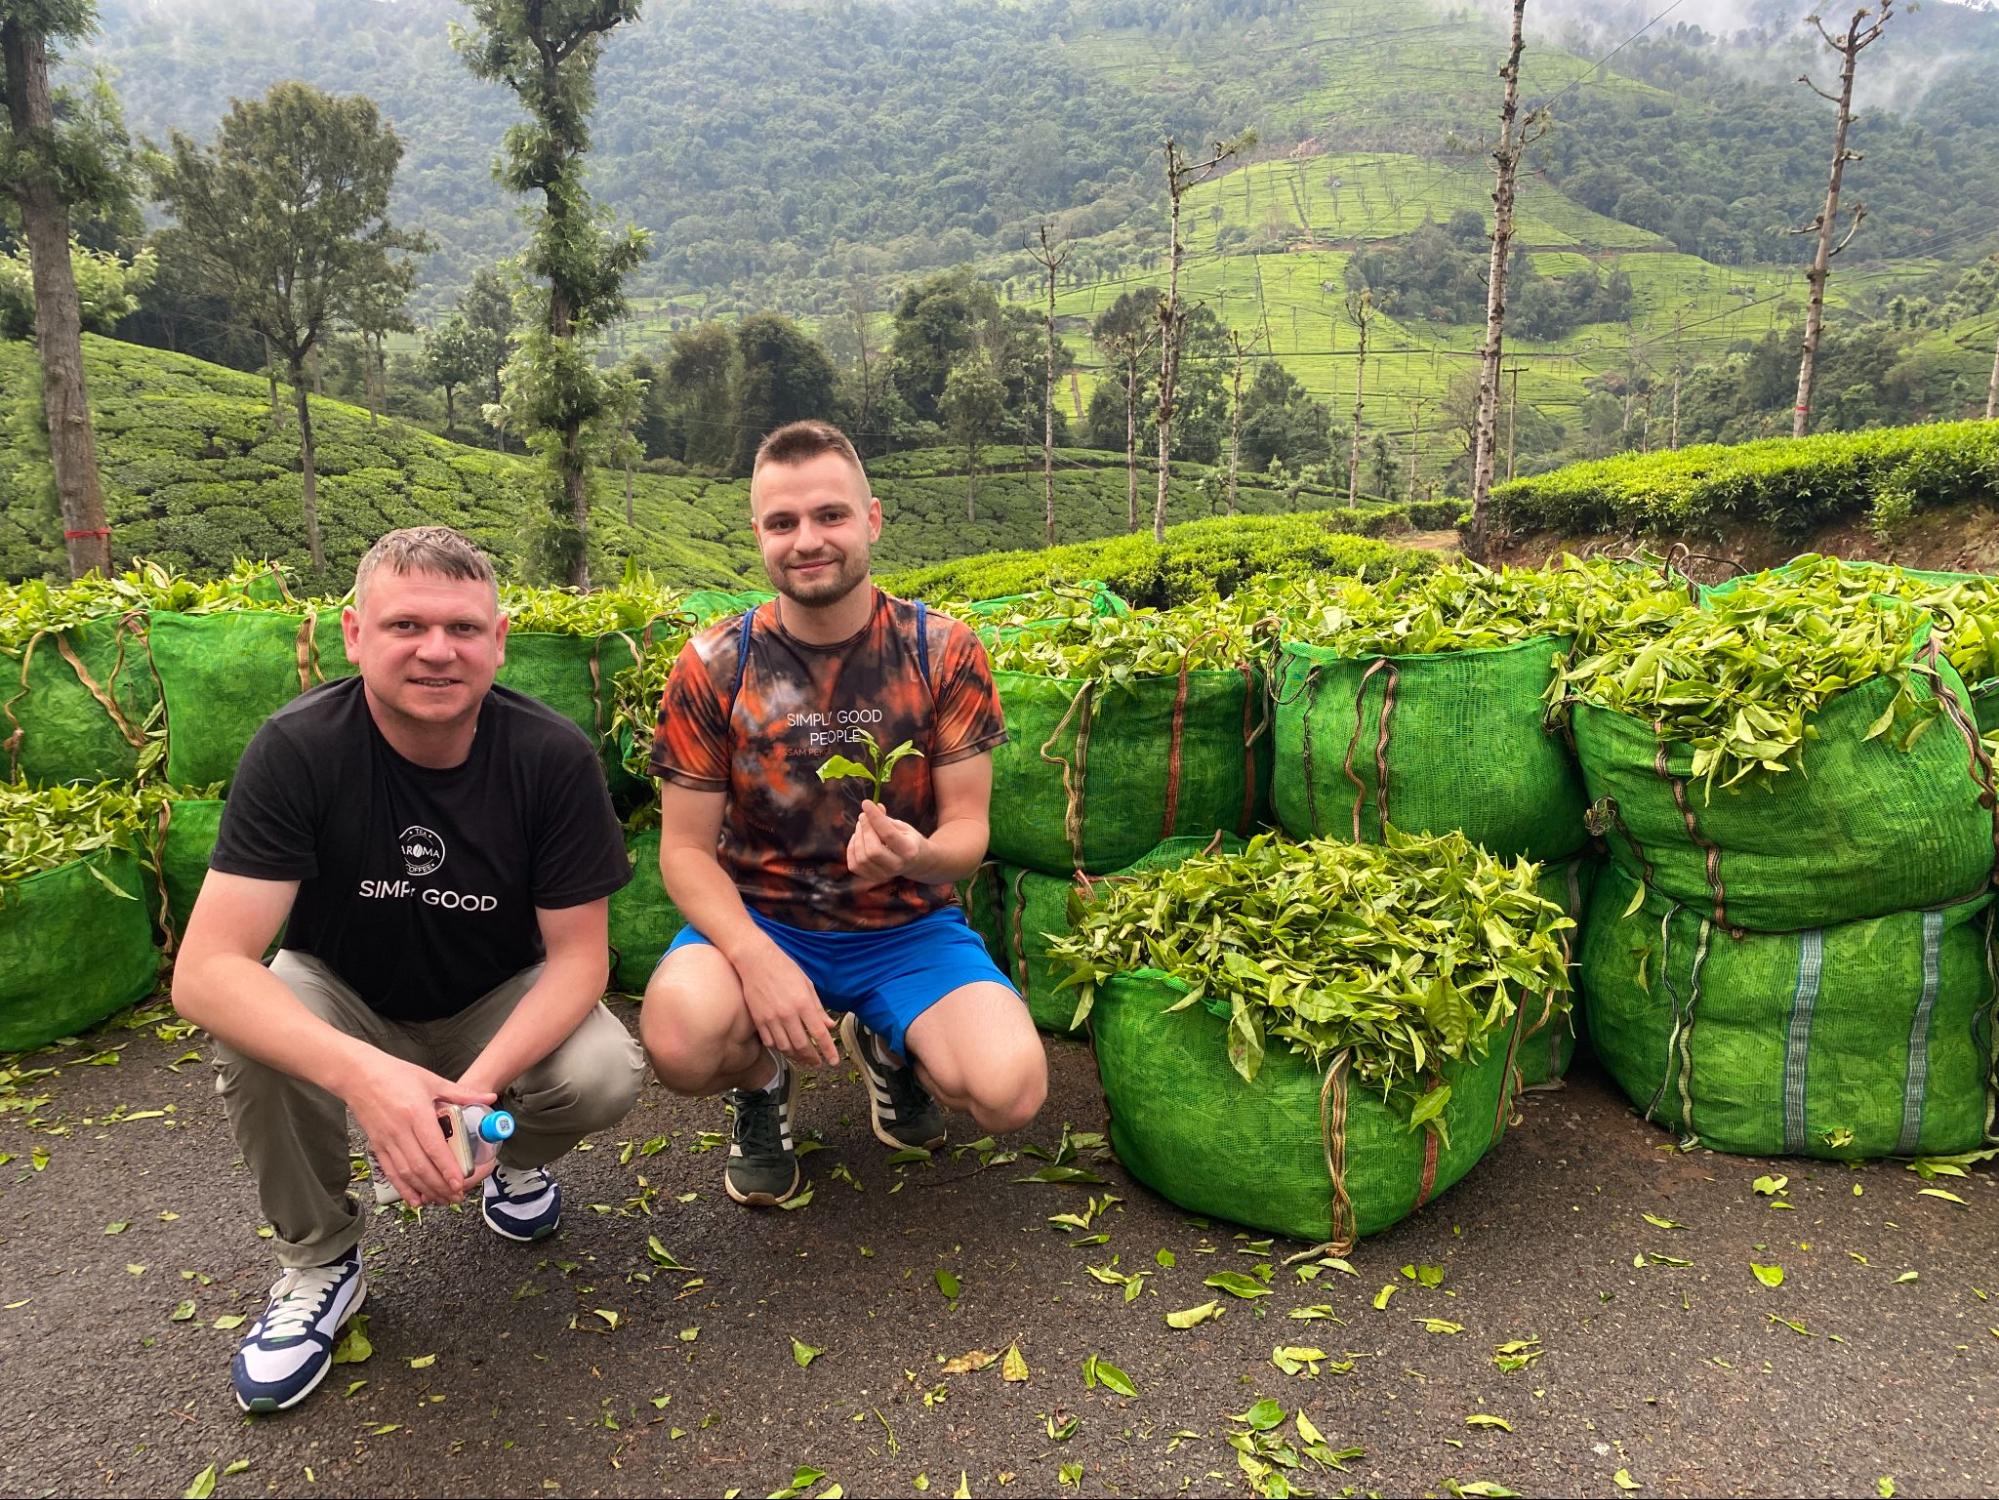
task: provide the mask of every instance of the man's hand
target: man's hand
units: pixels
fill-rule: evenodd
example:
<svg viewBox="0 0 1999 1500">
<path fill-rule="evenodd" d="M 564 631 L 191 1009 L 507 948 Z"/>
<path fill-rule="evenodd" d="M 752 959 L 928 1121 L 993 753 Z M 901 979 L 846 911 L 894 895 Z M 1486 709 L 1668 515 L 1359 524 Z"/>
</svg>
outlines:
<svg viewBox="0 0 1999 1500">
<path fill-rule="evenodd" d="M 738 969 L 747 1008 L 763 1044 L 803 1067 L 837 1064 L 839 1056 L 829 1020 L 816 990 L 797 963 L 771 942 L 756 960 Z"/>
<path fill-rule="evenodd" d="M 406 1204 L 414 1207 L 455 1202 L 490 1172 L 491 1163 L 484 1164 L 469 1177 L 462 1176 L 439 1121 L 438 1103 L 493 1105 L 496 1095 L 468 1088 L 414 1064 L 377 1053 L 342 1097 L 365 1134 L 379 1164 Z"/>
<path fill-rule="evenodd" d="M 847 862 L 858 889 L 864 889 L 884 883 L 904 873 L 925 851 L 928 841 L 914 825 L 892 818 L 879 803 L 870 799 L 862 801 L 860 817 L 847 849 Z"/>
</svg>

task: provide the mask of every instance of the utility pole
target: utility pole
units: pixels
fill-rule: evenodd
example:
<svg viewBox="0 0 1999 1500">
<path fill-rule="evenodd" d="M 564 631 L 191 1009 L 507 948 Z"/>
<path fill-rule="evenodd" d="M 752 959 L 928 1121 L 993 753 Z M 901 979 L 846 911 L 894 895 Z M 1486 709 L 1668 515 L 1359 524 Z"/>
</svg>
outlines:
<svg viewBox="0 0 1999 1500">
<path fill-rule="evenodd" d="M 1053 424 L 1057 350 L 1055 311 L 1058 271 L 1074 251 L 1073 243 L 1057 248 L 1051 243 L 1049 222 L 1043 220 L 1038 229 L 1039 250 L 1027 247 L 1046 272 L 1046 354 L 1044 400 L 1044 439 L 1045 545 L 1052 548 L 1056 541 L 1056 513 L 1053 479 Z"/>
<path fill-rule="evenodd" d="M 1517 121 L 1520 61 L 1524 48 L 1524 0 L 1513 0 L 1510 49 L 1507 62 L 1499 70 L 1505 85 L 1499 142 L 1491 155 L 1495 165 L 1495 215 L 1489 271 L 1487 335 L 1482 350 L 1477 412 L 1474 434 L 1472 520 L 1465 551 L 1475 561 L 1485 561 L 1491 542 L 1490 495 L 1495 465 L 1498 390 L 1502 357 L 1506 275 L 1512 236 L 1516 172 L 1527 148 L 1548 131 L 1547 110 L 1533 110 L 1525 121 Z"/>
<path fill-rule="evenodd" d="M 1358 344 L 1356 374 L 1356 389 L 1348 477 L 1348 504 L 1351 508 L 1356 502 L 1364 402 L 1364 381 L 1372 308 L 1371 290 L 1363 290 L 1358 293 L 1350 293 L 1347 302 L 1348 314 L 1358 327 Z"/>
<path fill-rule="evenodd" d="M 1793 437 L 1803 437 L 1808 430 L 1816 361 L 1823 321 L 1824 296 L 1831 258 L 1845 249 L 1867 215 L 1864 204 L 1855 204 L 1847 232 L 1835 247 L 1833 240 L 1845 165 L 1862 157 L 1845 145 L 1851 121 L 1855 72 L 1859 53 L 1879 39 L 1892 16 L 1896 0 L 1882 0 L 1878 11 L 1865 5 L 1854 12 L 1843 40 L 1828 32 L 1816 13 L 1808 18 L 1828 46 L 1843 58 L 1838 94 L 1821 89 L 1804 73 L 1797 80 L 1838 107 L 1835 137 L 1826 202 L 1814 221 L 1792 233 L 1817 233 L 1817 246 L 1812 266 L 1806 275 L 1810 291 L 1794 413 Z"/>
<path fill-rule="evenodd" d="M 1232 356 L 1232 386 L 1230 438 L 1226 490 L 1226 514 L 1233 516 L 1237 509 L 1243 373 L 1247 355 L 1263 340 L 1261 332 L 1245 341 L 1240 330 L 1231 328 L 1229 334 Z"/>
<path fill-rule="evenodd" d="M 1515 449 L 1517 426 L 1518 389 L 1521 367 L 1517 364 L 1509 368 L 1510 382 L 1510 393 L 1506 459 L 1506 481 L 1511 482 L 1515 476 Z"/>
<path fill-rule="evenodd" d="M 1178 275 L 1184 248 L 1180 236 L 1183 200 L 1189 189 L 1214 175 L 1223 163 L 1255 144 L 1256 132 L 1248 130 L 1233 140 L 1214 142 L 1204 160 L 1189 160 L 1170 136 L 1164 145 L 1170 212 L 1168 292 L 1159 309 L 1161 325 L 1161 367 L 1158 397 L 1158 470 L 1154 520 L 1154 541 L 1163 545 L 1170 477 L 1171 433 L 1179 359 L 1188 314 L 1179 306 Z"/>
<path fill-rule="evenodd" d="M 1671 429 L 1670 446 L 1673 451 L 1678 451 L 1680 435 L 1680 396 L 1683 373 L 1682 336 L 1682 314 L 1676 312 L 1674 341 L 1675 356 L 1671 408 Z M 1995 362 L 1995 373 L 1999 375 L 1999 362 Z"/>
<path fill-rule="evenodd" d="M 1417 499 L 1417 469 L 1420 450 L 1422 423 L 1422 409 L 1427 399 L 1420 389 L 1412 404 L 1413 415 L 1410 458 L 1410 475 L 1408 483 L 1409 498 L 1412 502 Z"/>
</svg>

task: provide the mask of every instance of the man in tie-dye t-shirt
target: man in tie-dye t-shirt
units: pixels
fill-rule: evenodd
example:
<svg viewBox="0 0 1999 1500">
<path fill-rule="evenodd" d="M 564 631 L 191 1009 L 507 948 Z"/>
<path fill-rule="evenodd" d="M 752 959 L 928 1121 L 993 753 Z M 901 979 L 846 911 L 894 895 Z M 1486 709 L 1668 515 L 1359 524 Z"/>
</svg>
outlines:
<svg viewBox="0 0 1999 1500">
<path fill-rule="evenodd" d="M 964 919 L 953 885 L 979 867 L 988 842 L 992 749 L 1007 737 L 983 645 L 967 626 L 881 592 L 870 579 L 870 548 L 881 532 L 881 510 L 850 441 L 827 423 L 799 422 L 772 432 L 758 451 L 751 484 L 752 520 L 777 599 L 701 632 L 681 652 L 664 695 L 650 763 L 662 783 L 661 875 L 686 924 L 647 986 L 640 1033 L 654 1069 L 667 1087 L 692 1097 L 727 1090 L 734 1120 L 724 1187 L 739 1203 L 776 1204 L 793 1196 L 801 1181 L 790 1121 L 796 1068 L 838 1062 L 828 1010 L 845 1012 L 838 1031 L 867 1076 L 874 1133 L 890 1148 L 935 1147 L 946 1138 L 941 1105 L 969 1113 L 986 1133 L 1021 1128 L 1038 1112 L 1046 1091 L 1046 1058 L 1025 1006 Z M 865 779 L 819 775 L 835 756 L 868 764 L 870 741 L 883 755 L 907 743 L 875 797 Z"/>
</svg>

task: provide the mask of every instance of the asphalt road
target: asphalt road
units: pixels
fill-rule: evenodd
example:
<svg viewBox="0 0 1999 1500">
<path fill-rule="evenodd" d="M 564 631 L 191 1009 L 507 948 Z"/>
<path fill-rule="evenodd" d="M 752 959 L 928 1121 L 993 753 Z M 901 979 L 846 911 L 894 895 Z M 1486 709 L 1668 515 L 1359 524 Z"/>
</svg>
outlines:
<svg viewBox="0 0 1999 1500">
<path fill-rule="evenodd" d="M 813 1469 L 800 1494 L 1007 1494 L 1249 1494 L 1229 1416 L 1275 1400 L 1294 1450 L 1301 1409 L 1345 1472 L 1303 1460 L 1297 1490 L 1438 1494 L 1479 1482 L 1533 1494 L 1999 1494 L 1999 1198 L 1989 1168 L 1928 1183 L 1897 1162 L 1863 1167 L 1680 1153 L 1586 1065 L 1563 1091 L 1526 1098 L 1521 1125 L 1457 1189 L 1309 1283 L 1279 1265 L 1267 1297 L 1240 1302 L 1203 1279 L 1265 1260 L 1250 1236 L 1192 1221 L 1127 1178 L 1107 1152 L 1086 1144 L 1075 1159 L 1108 1186 L 1020 1184 L 1037 1160 L 981 1164 L 976 1152 L 893 1168 L 868 1132 L 858 1085 L 827 1074 L 801 1096 L 801 1123 L 825 1141 L 808 1159 L 813 1199 L 795 1212 L 741 1210 L 720 1191 L 722 1109 L 650 1089 L 625 1124 L 561 1166 L 568 1218 L 561 1236 L 532 1248 L 497 1241 L 471 1212 L 379 1213 L 365 1241 L 371 1358 L 344 1366 L 297 1412 L 252 1422 L 229 1399 L 230 1318 L 253 1319 L 275 1271 L 199 1043 L 122 1028 L 17 1063 L 57 1071 L 0 1086 L 0 1406 L 15 1437 L 0 1446 L 0 1492 L 179 1495 L 214 1466 L 214 1494 L 773 1494 Z M 1054 1083 L 1043 1124 L 1001 1145 L 1014 1150 L 1106 1128 L 1089 1051 L 1051 1042 Z M 1129 1376 L 1133 1398 L 1083 1380 L 1093 1354 Z M 1316 1346 L 1327 1359 L 1288 1375 L 1271 1362 L 1277 1346 Z M 1222 1317 L 1179 1331 L 1163 1315 L 1216 1298 Z M 1015 1347 L 1028 1372 L 946 1367 Z M 1085 1233 L 1049 1223 L 1111 1194 Z M 1134 1301 L 1086 1269 L 1146 1276 Z M 1774 1197 L 1752 1186 L 1766 1172 L 1790 1179 Z M 1783 1268 L 1782 1285 L 1764 1286 L 1751 1263 Z"/>
</svg>

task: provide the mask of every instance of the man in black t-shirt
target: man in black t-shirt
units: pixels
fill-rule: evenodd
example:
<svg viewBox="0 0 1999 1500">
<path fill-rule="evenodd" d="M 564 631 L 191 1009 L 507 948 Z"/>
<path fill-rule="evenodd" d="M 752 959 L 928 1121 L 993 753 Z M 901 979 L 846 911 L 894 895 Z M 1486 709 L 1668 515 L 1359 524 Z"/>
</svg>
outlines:
<svg viewBox="0 0 1999 1500">
<path fill-rule="evenodd" d="M 349 1190 L 348 1111 L 360 1125 L 387 1180 L 410 1206 L 452 1203 L 479 1186 L 485 1224 L 506 1239 L 529 1242 L 556 1231 L 561 1195 L 545 1164 L 628 1112 L 641 1085 L 642 1052 L 606 1007 L 608 897 L 630 878 L 621 834 L 591 742 L 567 719 L 494 683 L 508 634 L 490 562 L 466 539 L 442 527 L 390 533 L 362 559 L 342 632 L 359 675 L 312 689 L 263 724 L 243 756 L 228 796 L 217 844 L 175 967 L 174 1005 L 218 1040 L 218 1086 L 285 1269 L 231 1364 L 237 1402 L 250 1412 L 292 1407 L 324 1379 L 339 1329 L 365 1296 L 358 1244 L 365 1221 Z M 444 1105 L 491 1106 L 503 1098 L 518 1124 L 493 1163 L 464 1174 L 442 1127 Z M 260 959 L 282 927 L 285 943 L 266 969 Z"/>
</svg>

